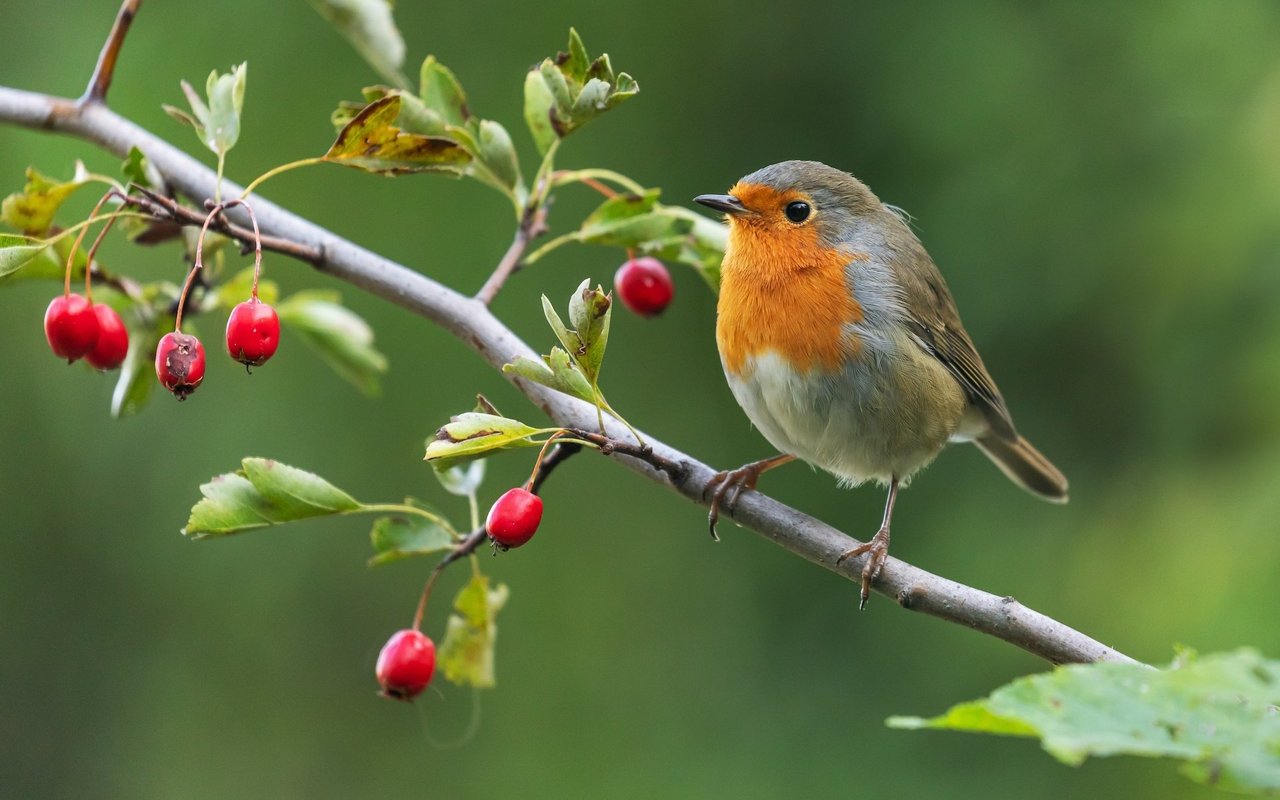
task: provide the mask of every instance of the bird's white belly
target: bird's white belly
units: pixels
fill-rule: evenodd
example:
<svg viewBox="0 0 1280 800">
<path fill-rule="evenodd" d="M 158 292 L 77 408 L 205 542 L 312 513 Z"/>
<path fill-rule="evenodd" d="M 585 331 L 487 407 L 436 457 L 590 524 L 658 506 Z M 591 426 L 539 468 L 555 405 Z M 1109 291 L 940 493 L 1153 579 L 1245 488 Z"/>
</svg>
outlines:
<svg viewBox="0 0 1280 800">
<path fill-rule="evenodd" d="M 740 375 L 726 372 L 731 391 L 752 422 L 773 446 L 836 475 L 840 480 L 853 486 L 872 480 L 885 484 L 895 476 L 906 483 L 912 474 L 933 459 L 955 429 L 955 422 L 923 418 L 912 414 L 911 392 L 918 390 L 921 381 L 906 375 L 877 371 L 873 365 L 853 364 L 839 372 L 798 372 L 773 350 L 749 357 Z"/>
</svg>

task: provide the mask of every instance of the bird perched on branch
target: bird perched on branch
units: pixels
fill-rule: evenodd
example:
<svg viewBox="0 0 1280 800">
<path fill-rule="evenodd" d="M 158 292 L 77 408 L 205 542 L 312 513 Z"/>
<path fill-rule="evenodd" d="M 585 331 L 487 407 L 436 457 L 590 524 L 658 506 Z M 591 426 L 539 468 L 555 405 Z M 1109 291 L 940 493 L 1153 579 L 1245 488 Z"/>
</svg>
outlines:
<svg viewBox="0 0 1280 800">
<path fill-rule="evenodd" d="M 871 480 L 889 488 L 882 524 L 872 539 L 838 558 L 868 554 L 861 576 L 861 608 L 887 557 L 892 512 L 898 491 L 950 441 L 973 441 L 1012 481 L 1045 500 L 1066 503 L 1068 485 L 1065 476 L 1016 431 L 1004 401 L 962 325 L 953 298 L 936 266 L 902 217 L 853 176 L 816 161 L 787 161 L 760 169 L 739 181 L 727 194 L 700 195 L 694 201 L 726 214 L 729 227 L 718 302 L 717 341 L 724 370 L 733 394 L 756 427 L 781 454 L 715 476 L 709 522 L 713 533 L 721 504 L 733 504 L 743 489 L 753 489 L 761 473 L 798 458 L 825 470 L 852 487 Z"/>
</svg>

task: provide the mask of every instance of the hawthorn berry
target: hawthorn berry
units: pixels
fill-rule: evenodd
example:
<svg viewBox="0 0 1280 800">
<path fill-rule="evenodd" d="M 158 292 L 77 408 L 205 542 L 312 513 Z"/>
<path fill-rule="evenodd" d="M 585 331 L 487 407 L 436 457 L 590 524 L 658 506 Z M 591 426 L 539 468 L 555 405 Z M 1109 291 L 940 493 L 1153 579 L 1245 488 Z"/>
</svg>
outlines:
<svg viewBox="0 0 1280 800">
<path fill-rule="evenodd" d="M 155 365 L 157 376 L 162 385 L 182 401 L 198 387 L 203 379 L 205 371 L 205 356 L 203 347 L 196 337 L 175 331 L 162 336 L 156 351 Z"/>
<path fill-rule="evenodd" d="M 648 256 L 629 259 L 620 267 L 615 275 L 615 288 L 624 305 L 633 312 L 644 317 L 651 317 L 662 313 L 674 297 L 674 287 L 672 280 L 665 266 L 658 259 Z"/>
<path fill-rule="evenodd" d="M 93 367 L 104 371 L 116 369 L 122 364 L 127 354 L 129 343 L 128 331 L 118 313 L 112 307 L 102 304 L 92 306 L 99 328 L 99 334 L 92 350 L 87 354 L 86 359 Z"/>
<path fill-rule="evenodd" d="M 505 492 L 491 507 L 486 520 L 486 531 L 495 544 L 504 549 L 516 548 L 528 542 L 534 535 L 541 521 L 543 506 L 541 498 L 526 489 L 518 487 Z"/>
<path fill-rule="evenodd" d="M 410 701 L 425 689 L 433 676 L 435 665 L 435 645 L 431 639 L 416 629 L 404 629 L 393 634 L 381 650 L 376 663 L 375 675 L 385 697 L 406 701 Z"/>
<path fill-rule="evenodd" d="M 44 328 L 47 341 L 55 355 L 67 359 L 69 364 L 92 351 L 99 335 L 99 321 L 89 300 L 78 294 L 66 294 L 54 298 L 48 306 L 44 319 Z"/>
<path fill-rule="evenodd" d="M 280 327 L 278 315 L 272 306 L 261 302 L 256 297 L 236 305 L 229 316 L 226 331 L 227 350 L 232 358 L 248 367 L 261 365 L 273 356 L 277 349 L 279 341 Z"/>
</svg>

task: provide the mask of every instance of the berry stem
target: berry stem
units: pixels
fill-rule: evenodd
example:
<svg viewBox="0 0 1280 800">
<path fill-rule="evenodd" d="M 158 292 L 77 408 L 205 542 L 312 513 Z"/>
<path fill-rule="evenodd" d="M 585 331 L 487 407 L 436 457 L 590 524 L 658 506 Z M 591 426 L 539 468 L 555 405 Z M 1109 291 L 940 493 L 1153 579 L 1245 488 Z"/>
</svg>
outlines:
<svg viewBox="0 0 1280 800">
<path fill-rule="evenodd" d="M 239 199 L 243 201 L 257 188 L 272 177 L 297 168 L 326 162 L 324 157 L 311 157 L 280 165 L 271 169 L 254 179 L 242 192 Z"/>
<path fill-rule="evenodd" d="M 98 214 L 104 204 L 113 197 L 120 197 L 127 202 L 128 198 L 113 187 L 100 198 L 91 211 L 89 217 L 80 229 L 70 250 L 65 271 L 64 282 L 64 297 L 69 296 L 71 292 L 70 286 L 75 256 L 91 224 L 98 220 Z M 86 266 L 86 298 L 91 300 L 90 292 L 91 282 L 91 271 L 88 260 Z M 107 226 L 109 228 L 114 221 L 114 214 Z"/>
<path fill-rule="evenodd" d="M 175 332 L 181 332 L 181 324 L 187 300 L 196 274 L 203 269 L 202 257 L 204 240 L 211 221 L 225 208 L 223 203 L 215 203 L 206 215 L 197 239 L 194 262 L 188 273 L 181 292 L 175 318 Z"/>
<path fill-rule="evenodd" d="M 551 445 L 555 443 L 558 438 L 567 434 L 566 430 L 560 430 L 550 436 L 545 442 L 539 453 L 534 465 L 529 479 L 524 485 L 524 489 L 531 492 L 540 470 L 543 461 L 546 456 Z"/>
<path fill-rule="evenodd" d="M 120 215 L 112 214 L 108 216 L 106 224 L 102 227 L 88 251 L 86 255 L 86 299 L 92 304 L 91 285 L 91 277 L 93 270 L 94 259 L 98 250 L 106 235 L 114 225 Z"/>
</svg>

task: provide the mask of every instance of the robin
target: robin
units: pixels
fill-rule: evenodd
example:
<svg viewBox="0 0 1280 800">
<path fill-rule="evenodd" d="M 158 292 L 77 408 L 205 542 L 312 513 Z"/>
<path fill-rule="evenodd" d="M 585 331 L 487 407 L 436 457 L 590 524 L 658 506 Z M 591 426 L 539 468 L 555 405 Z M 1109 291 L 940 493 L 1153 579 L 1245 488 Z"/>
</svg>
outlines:
<svg viewBox="0 0 1280 800">
<path fill-rule="evenodd" d="M 758 170 L 739 181 L 727 194 L 700 195 L 694 201 L 726 214 L 730 232 L 722 266 L 716 334 L 722 364 L 733 395 L 756 427 L 781 454 L 715 476 L 709 522 L 713 537 L 721 504 L 731 505 L 744 489 L 754 489 L 760 474 L 797 458 L 830 472 L 850 487 L 873 481 L 889 488 L 881 527 L 869 541 L 843 554 L 837 561 L 868 553 L 861 575 L 861 608 L 889 552 L 891 517 L 898 492 L 950 442 L 971 441 L 1015 483 L 1049 502 L 1067 502 L 1067 478 L 1017 432 L 1003 399 L 964 328 L 943 277 L 899 211 L 883 204 L 863 183 L 845 172 L 814 161 L 786 161 Z"/>
</svg>

